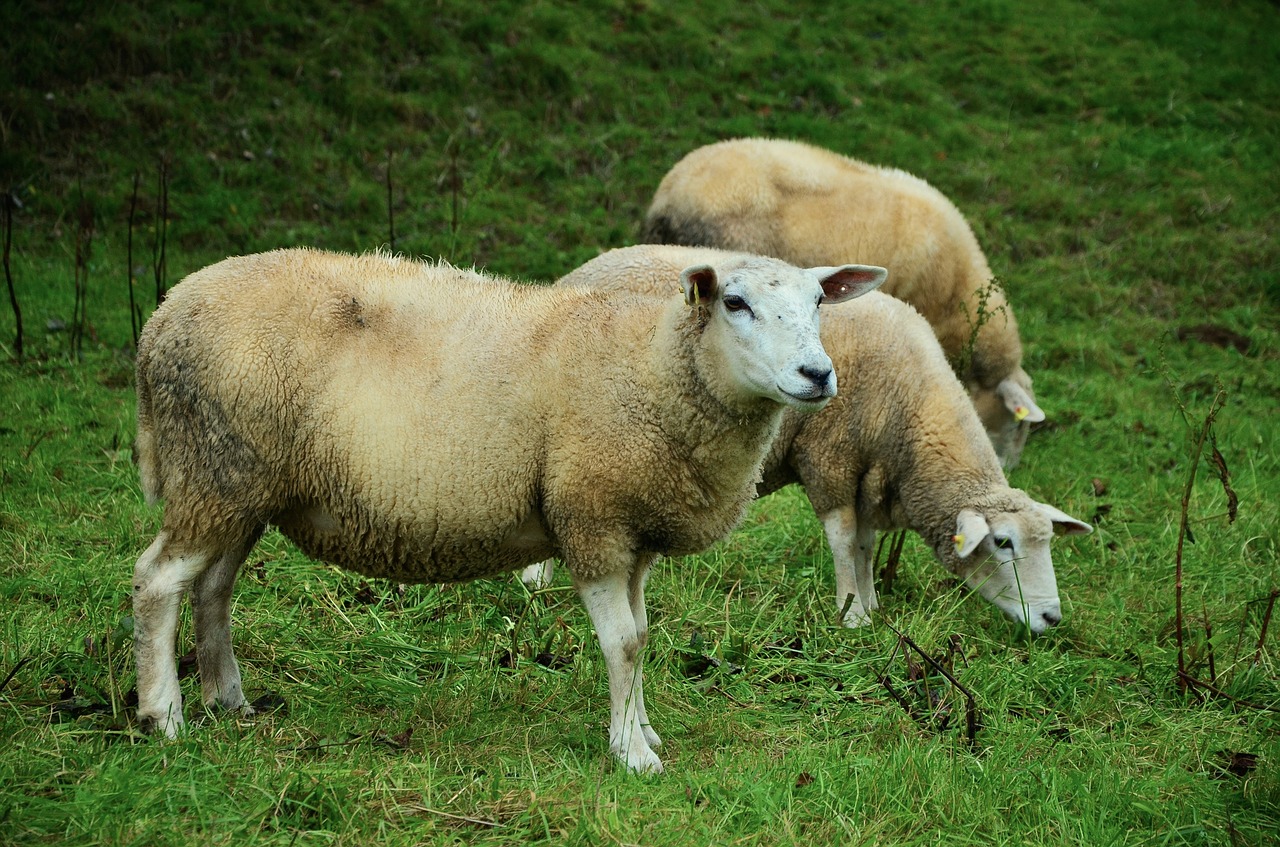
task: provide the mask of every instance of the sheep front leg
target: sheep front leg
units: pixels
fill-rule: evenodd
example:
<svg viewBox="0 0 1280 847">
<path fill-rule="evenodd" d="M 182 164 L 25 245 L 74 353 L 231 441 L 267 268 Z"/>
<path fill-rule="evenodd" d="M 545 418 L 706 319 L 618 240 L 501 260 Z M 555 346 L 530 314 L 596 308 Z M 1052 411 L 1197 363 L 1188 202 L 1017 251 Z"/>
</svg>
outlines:
<svg viewBox="0 0 1280 847">
<path fill-rule="evenodd" d="M 869 613 L 879 607 L 875 590 L 872 557 L 874 541 L 874 530 L 859 524 L 853 507 L 842 507 L 823 514 L 822 520 L 833 557 L 835 576 L 837 609 L 843 609 L 850 604 L 842 619 L 843 626 L 854 628 L 870 623 Z"/>
<path fill-rule="evenodd" d="M 176 737 L 183 725 L 182 698 L 177 673 L 175 651 L 179 609 L 183 593 L 204 569 L 210 557 L 202 554 L 175 555 L 170 549 L 170 535 L 163 530 L 139 559 L 135 567 L 133 586 L 134 648 L 137 681 L 139 722 L 146 729 L 157 728 L 170 738 Z"/>
<path fill-rule="evenodd" d="M 661 773 L 661 761 L 651 748 L 641 721 L 643 692 L 640 659 L 644 644 L 636 625 L 636 618 L 632 610 L 630 585 L 634 576 L 624 571 L 612 573 L 589 581 L 575 579 L 575 584 L 593 623 L 607 666 L 610 696 L 610 746 L 612 751 L 631 770 L 642 773 Z M 642 591 L 636 595 L 643 606 Z"/>
<path fill-rule="evenodd" d="M 657 555 L 650 555 L 639 562 L 629 581 L 629 602 L 641 649 L 636 661 L 637 690 L 638 717 L 646 739 L 651 748 L 659 748 L 662 743 L 661 738 L 651 726 L 646 711 L 643 687 L 643 650 L 647 644 L 648 632 L 647 609 L 645 604 L 644 589 L 651 567 Z"/>
</svg>

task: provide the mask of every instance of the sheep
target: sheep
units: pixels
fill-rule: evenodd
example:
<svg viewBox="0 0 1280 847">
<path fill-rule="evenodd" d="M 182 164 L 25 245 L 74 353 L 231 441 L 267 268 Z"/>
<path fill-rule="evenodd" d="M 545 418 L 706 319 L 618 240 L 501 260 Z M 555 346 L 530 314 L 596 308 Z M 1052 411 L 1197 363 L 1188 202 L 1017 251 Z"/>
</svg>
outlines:
<svg viewBox="0 0 1280 847">
<path fill-rule="evenodd" d="M 927 322 L 910 305 L 877 291 L 849 304 L 825 310 L 821 330 L 824 346 L 833 361 L 842 392 L 823 411 L 809 417 L 784 412 L 778 436 L 765 461 L 759 491 L 762 496 L 793 482 L 801 483 L 825 530 L 835 566 L 836 606 L 846 627 L 863 626 L 879 606 L 872 575 L 875 531 L 907 528 L 924 538 L 942 565 L 1006 614 L 1038 635 L 1061 621 L 1061 607 L 1048 543 L 1055 531 L 1067 534 L 1089 534 L 1091 526 L 1008 485 L 991 443 Z M 556 286 L 658 294 L 671 288 L 681 266 L 727 261 L 734 254 L 710 248 L 643 245 L 607 251 L 561 279 Z M 520 576 L 530 586 L 547 585 L 554 571 L 549 561 L 525 569 Z"/>
<path fill-rule="evenodd" d="M 985 256 L 964 216 L 944 195 L 923 180 L 900 170 L 874 166 L 799 142 L 764 139 L 738 139 L 708 145 L 690 152 L 663 177 L 647 213 L 641 239 L 648 242 L 717 247 L 775 256 L 796 264 L 828 264 L 835 261 L 864 261 L 888 267 L 892 275 L 882 290 L 912 304 L 929 322 L 964 383 L 1006 470 L 1017 466 L 1031 424 L 1046 417 L 1035 401 L 1031 379 L 1021 366 L 1022 352 L 1017 322 L 1003 291 L 995 284 Z"/>
<path fill-rule="evenodd" d="M 166 502 L 160 531 L 136 564 L 133 585 L 139 723 L 173 737 L 184 727 L 175 663 L 175 636 L 182 594 L 190 591 L 204 704 L 249 712 L 231 643 L 229 605 L 237 569 L 270 523 L 309 556 L 369 575 L 416 582 L 464 581 L 512 570 L 552 555 L 563 557 L 595 628 L 609 672 L 611 750 L 630 770 L 661 771 L 643 699 L 641 664 L 648 631 L 643 586 L 655 556 L 702 550 L 732 530 L 753 498 L 761 464 L 786 408 L 817 411 L 836 393 L 836 382 L 818 336 L 818 306 L 859 296 L 884 280 L 884 269 L 851 265 L 803 270 L 772 260 L 740 259 L 686 268 L 675 275 L 683 294 L 665 299 L 515 284 L 469 271 L 378 254 L 351 256 L 296 248 L 224 260 L 191 275 L 174 288 L 144 327 L 137 356 L 138 460 L 145 499 Z"/>
</svg>

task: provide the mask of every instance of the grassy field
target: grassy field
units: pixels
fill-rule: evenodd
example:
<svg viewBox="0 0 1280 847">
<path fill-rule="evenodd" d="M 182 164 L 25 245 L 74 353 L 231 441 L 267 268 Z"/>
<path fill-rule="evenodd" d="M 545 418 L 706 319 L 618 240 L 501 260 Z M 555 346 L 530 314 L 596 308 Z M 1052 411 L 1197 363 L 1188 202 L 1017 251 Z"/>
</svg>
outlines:
<svg viewBox="0 0 1280 847">
<path fill-rule="evenodd" d="M 1280 578 L 1280 8 L 1262 0 L 833 3 L 625 0 L 596 3 L 231 3 L 212 13 L 193 3 L 105 4 L 16 1 L 0 8 L 0 183 L 14 200 L 10 269 L 25 332 L 19 360 L 13 312 L 0 308 L 0 844 L 102 844 L 1275 844 L 1280 833 L 1280 620 L 1267 619 Z M 1095 534 L 1054 543 L 1065 622 L 1031 641 L 978 598 L 963 596 L 915 538 L 872 626 L 855 632 L 835 626 L 830 556 L 802 491 L 787 489 L 757 504 L 741 530 L 705 555 L 660 563 L 650 583 L 649 701 L 668 772 L 648 780 L 617 769 L 608 753 L 605 669 L 585 612 L 565 581 L 531 596 L 515 579 L 402 589 L 308 561 L 276 534 L 267 535 L 240 577 L 232 620 L 247 689 L 265 712 L 251 721 L 201 714 L 187 691 L 192 733 L 169 744 L 138 735 L 133 724 L 129 578 L 160 517 L 143 505 L 131 456 L 134 410 L 130 289 L 144 318 L 164 284 L 226 255 L 300 244 L 359 252 L 385 246 L 536 282 L 555 278 L 606 248 L 631 243 L 658 179 L 689 149 L 745 134 L 797 138 L 924 176 L 966 212 L 1017 312 L 1047 423 L 1034 433 L 1012 483 L 1096 526 Z M 1185 490 L 1191 531 L 1183 551 L 1184 661 L 1200 688 L 1179 686 L 1174 569 Z M 1230 479 L 1225 487 L 1205 451 L 1190 489 L 1195 440 L 1221 391 L 1212 433 Z M 979 725 L 970 740 L 964 695 L 898 642 L 902 631 L 971 691 Z"/>
</svg>

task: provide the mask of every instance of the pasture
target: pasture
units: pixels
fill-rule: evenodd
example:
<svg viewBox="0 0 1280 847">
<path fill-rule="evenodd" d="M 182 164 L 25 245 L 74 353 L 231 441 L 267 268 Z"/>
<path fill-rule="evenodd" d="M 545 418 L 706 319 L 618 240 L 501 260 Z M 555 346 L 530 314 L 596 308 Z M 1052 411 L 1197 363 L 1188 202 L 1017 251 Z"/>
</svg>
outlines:
<svg viewBox="0 0 1280 847">
<path fill-rule="evenodd" d="M 373 3 L 69 4 L 17 0 L 0 11 L 0 185 L 9 195 L 4 270 L 18 313 L 0 308 L 0 844 L 1079 844 L 1268 845 L 1280 835 L 1280 296 L 1280 7 L 1262 0 L 827 3 L 633 0 L 599 2 Z M 912 535 L 869 628 L 838 627 L 829 550 L 801 489 L 789 488 L 756 503 L 739 531 L 703 555 L 659 562 L 649 583 L 648 709 L 663 735 L 664 776 L 634 777 L 608 754 L 605 667 L 586 614 L 565 577 L 533 594 L 515 579 L 403 587 L 312 562 L 272 531 L 253 552 L 236 585 L 232 632 L 255 719 L 201 712 L 192 655 L 180 661 L 192 732 L 168 744 L 139 733 L 134 721 L 130 589 L 133 564 L 157 530 L 161 513 L 144 505 L 130 453 L 134 436 L 133 337 L 163 287 L 224 256 L 301 245 L 355 252 L 386 248 L 541 284 L 611 247 L 633 243 L 657 181 L 688 150 L 724 137 L 791 137 L 920 175 L 947 194 L 968 217 L 1017 314 L 1045 423 L 1034 431 L 1010 483 L 1094 525 L 1094 534 L 1054 541 L 1063 624 L 1033 639 L 956 584 Z M 185 614 L 177 653 L 193 648 Z"/>
</svg>

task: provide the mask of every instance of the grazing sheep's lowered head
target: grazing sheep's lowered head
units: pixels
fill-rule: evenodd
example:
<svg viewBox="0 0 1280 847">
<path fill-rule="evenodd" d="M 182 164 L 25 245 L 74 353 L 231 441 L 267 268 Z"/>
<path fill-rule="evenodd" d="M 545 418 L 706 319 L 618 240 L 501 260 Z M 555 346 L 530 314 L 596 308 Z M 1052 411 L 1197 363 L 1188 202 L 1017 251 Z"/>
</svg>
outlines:
<svg viewBox="0 0 1280 847">
<path fill-rule="evenodd" d="M 1049 543 L 1055 533 L 1075 535 L 1092 533 L 1092 527 L 1051 506 L 1033 500 L 1020 490 L 1006 489 L 993 502 L 966 507 L 958 513 L 955 535 L 948 541 L 944 539 L 937 549 L 939 558 L 948 569 L 962 579 L 967 587 L 977 592 L 1015 621 L 1025 626 L 1036 635 L 1061 622 L 1062 614 Z"/>
<path fill-rule="evenodd" d="M 989 390 L 973 381 L 967 382 L 970 398 L 1004 468 L 1011 471 L 1016 466 L 1026 442 L 1032 424 L 1044 421 L 1047 416 L 1035 402 L 1031 378 L 1020 365 Z"/>
</svg>

